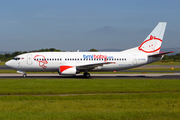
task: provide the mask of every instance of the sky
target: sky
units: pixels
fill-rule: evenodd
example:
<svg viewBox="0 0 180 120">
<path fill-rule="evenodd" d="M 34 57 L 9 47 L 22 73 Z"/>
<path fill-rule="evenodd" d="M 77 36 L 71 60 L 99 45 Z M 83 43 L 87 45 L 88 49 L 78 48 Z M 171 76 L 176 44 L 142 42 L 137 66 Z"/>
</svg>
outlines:
<svg viewBox="0 0 180 120">
<path fill-rule="evenodd" d="M 22 51 L 37 50 L 47 48 L 54 48 L 66 51 L 88 50 L 94 48 L 99 50 L 106 49 L 126 49 L 139 46 L 159 22 L 167 22 L 167 26 L 162 45 L 162 48 L 174 48 L 179 47 L 180 43 L 180 4 L 180 0 L 109 0 L 0 0 L 0 51 Z"/>
</svg>

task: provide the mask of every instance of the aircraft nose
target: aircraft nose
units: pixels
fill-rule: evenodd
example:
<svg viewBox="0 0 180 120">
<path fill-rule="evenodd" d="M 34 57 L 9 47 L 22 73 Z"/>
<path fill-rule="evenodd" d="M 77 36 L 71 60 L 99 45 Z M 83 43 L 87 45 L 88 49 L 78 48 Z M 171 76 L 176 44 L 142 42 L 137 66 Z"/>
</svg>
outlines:
<svg viewBox="0 0 180 120">
<path fill-rule="evenodd" d="M 11 59 L 9 62 L 8 60 L 5 64 L 5 66 L 10 67 L 8 68 L 12 68 L 13 65 Z"/>
</svg>

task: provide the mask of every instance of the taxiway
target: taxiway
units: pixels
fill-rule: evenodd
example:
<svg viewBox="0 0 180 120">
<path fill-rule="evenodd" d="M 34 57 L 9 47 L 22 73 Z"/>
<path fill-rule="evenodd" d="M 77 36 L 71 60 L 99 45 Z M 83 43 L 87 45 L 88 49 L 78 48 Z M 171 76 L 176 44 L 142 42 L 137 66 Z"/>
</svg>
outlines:
<svg viewBox="0 0 180 120">
<path fill-rule="evenodd" d="M 163 73 L 159 74 L 91 74 L 91 77 L 87 79 L 145 79 L 143 78 L 152 79 L 180 79 L 180 73 Z M 73 78 L 79 78 L 86 79 L 88 78 L 84 78 L 82 74 L 79 74 L 75 76 L 70 76 L 55 74 L 27 74 L 27 77 L 25 78 L 32 78 L 34 79 L 39 78 L 56 79 Z M 23 78 L 22 74 L 8 73 L 1 73 L 0 76 L 0 78 Z"/>
</svg>

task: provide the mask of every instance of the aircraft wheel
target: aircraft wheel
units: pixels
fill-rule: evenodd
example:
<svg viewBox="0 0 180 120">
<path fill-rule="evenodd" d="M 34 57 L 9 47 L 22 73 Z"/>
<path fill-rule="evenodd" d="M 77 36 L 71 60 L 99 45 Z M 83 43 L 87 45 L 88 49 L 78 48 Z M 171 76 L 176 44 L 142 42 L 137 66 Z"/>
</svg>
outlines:
<svg viewBox="0 0 180 120">
<path fill-rule="evenodd" d="M 88 73 L 84 73 L 84 77 L 87 78 L 91 77 L 90 76 L 90 74 Z"/>
<path fill-rule="evenodd" d="M 27 74 L 23 74 L 24 79 L 26 76 L 27 78 Z"/>
</svg>

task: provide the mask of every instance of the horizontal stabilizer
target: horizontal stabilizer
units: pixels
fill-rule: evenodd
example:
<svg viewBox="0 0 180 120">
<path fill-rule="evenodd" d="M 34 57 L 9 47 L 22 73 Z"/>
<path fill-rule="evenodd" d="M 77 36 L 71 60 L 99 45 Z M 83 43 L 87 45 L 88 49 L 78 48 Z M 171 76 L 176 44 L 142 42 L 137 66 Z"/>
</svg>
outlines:
<svg viewBox="0 0 180 120">
<path fill-rule="evenodd" d="M 166 52 L 155 54 L 147 56 L 149 57 L 157 57 L 168 54 L 173 53 L 175 52 L 173 51 L 169 51 L 171 52 Z"/>
</svg>

